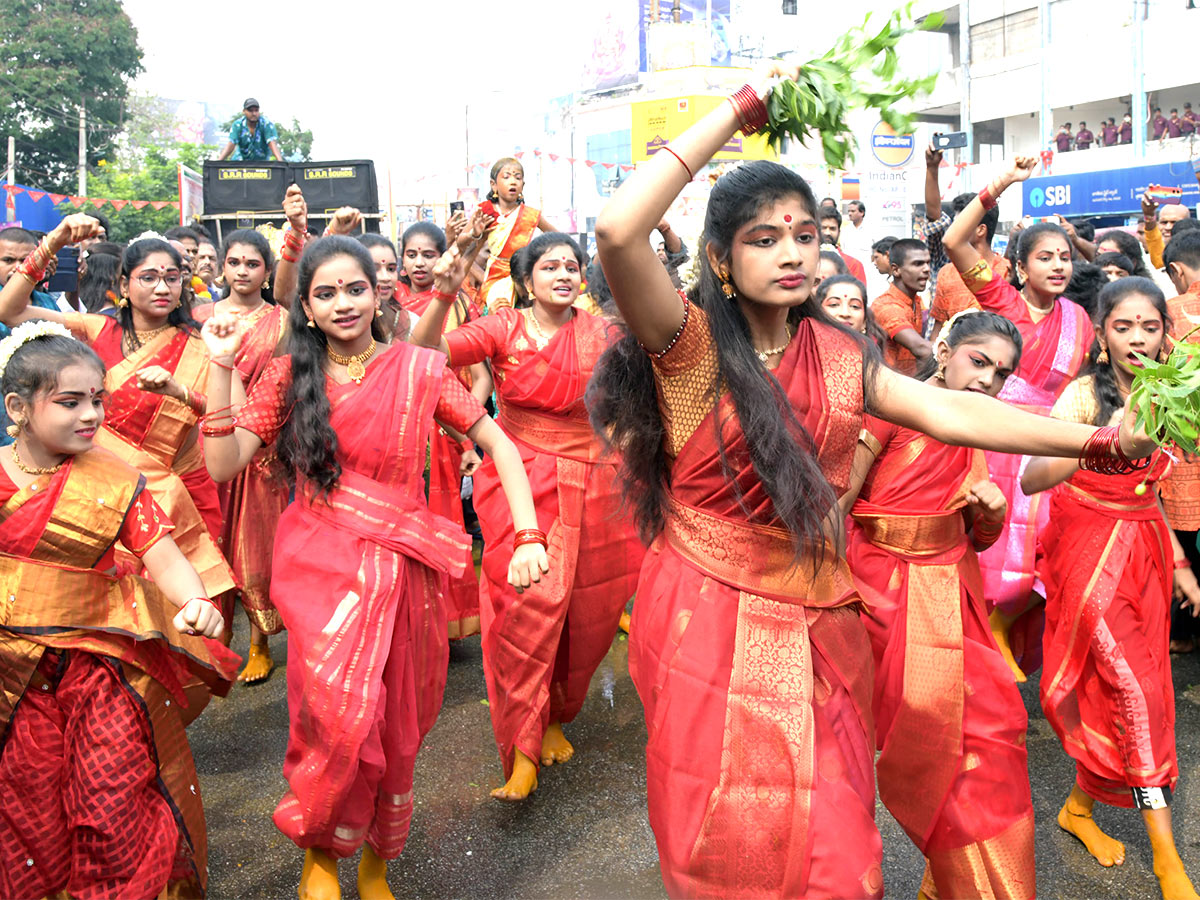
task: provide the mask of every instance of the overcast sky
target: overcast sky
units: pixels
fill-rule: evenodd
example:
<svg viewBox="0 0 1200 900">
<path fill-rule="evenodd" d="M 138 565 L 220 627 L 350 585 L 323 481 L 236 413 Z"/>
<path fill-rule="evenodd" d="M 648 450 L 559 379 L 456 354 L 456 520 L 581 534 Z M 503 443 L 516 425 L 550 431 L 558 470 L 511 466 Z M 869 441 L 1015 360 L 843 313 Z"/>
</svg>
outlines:
<svg viewBox="0 0 1200 900">
<path fill-rule="evenodd" d="M 155 0 L 124 0 L 125 8 L 138 31 L 145 71 L 135 84 L 137 91 L 170 98 L 239 104 L 249 95 L 259 99 L 264 114 L 278 121 L 295 117 L 314 133 L 313 159 L 371 158 L 376 161 L 382 188 L 388 165 L 411 173 L 460 166 L 464 158 L 464 105 L 469 102 L 472 130 L 483 129 L 512 110 L 541 109 L 549 97 L 565 95 L 578 86 L 579 70 L 592 39 L 588 16 L 603 8 L 638 0 L 521 0 L 500 3 L 477 0 L 404 0 L 400 2 L 350 0 L 253 3 L 246 0 L 204 0 L 184 7 Z M 842 27 L 823 3 L 821 16 L 812 23 L 833 38 Z M 867 0 L 839 0 L 836 13 L 844 20 L 870 5 Z M 776 0 L 741 0 L 747 3 L 780 3 Z"/>
</svg>

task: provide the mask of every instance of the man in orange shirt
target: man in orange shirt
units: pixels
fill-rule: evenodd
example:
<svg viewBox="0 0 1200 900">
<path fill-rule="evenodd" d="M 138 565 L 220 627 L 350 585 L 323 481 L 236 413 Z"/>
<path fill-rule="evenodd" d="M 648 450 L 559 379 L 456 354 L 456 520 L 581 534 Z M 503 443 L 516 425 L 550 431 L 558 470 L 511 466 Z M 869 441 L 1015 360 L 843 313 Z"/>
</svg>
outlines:
<svg viewBox="0 0 1200 900">
<path fill-rule="evenodd" d="M 927 245 L 922 241 L 902 238 L 894 243 L 889 252 L 892 283 L 886 291 L 874 300 L 871 307 L 875 320 L 889 337 L 884 350 L 885 362 L 897 371 L 910 376 L 915 374 L 918 363 L 932 355 L 932 345 L 921 336 L 923 331 L 921 294 L 927 287 L 930 275 L 930 255 Z"/>
<path fill-rule="evenodd" d="M 1178 340 L 1200 325 L 1200 232 L 1191 232 L 1175 236 L 1167 245 L 1163 255 L 1166 271 L 1180 296 L 1168 301 L 1168 310 L 1172 325 L 1172 337 Z M 1200 529 L 1200 462 L 1183 461 L 1176 465 L 1168 477 L 1160 483 L 1160 494 L 1169 524 L 1175 531 L 1182 545 L 1193 572 L 1200 574 L 1200 554 L 1197 550 L 1197 533 Z M 1171 650 L 1175 652 L 1189 652 L 1196 648 L 1200 632 L 1197 621 L 1172 604 Z M 1195 334 L 1189 340 L 1197 339 Z"/>
<path fill-rule="evenodd" d="M 981 309 L 980 305 L 963 281 L 957 269 L 951 264 L 943 267 L 939 272 L 930 314 L 936 323 L 931 338 L 935 342 L 942 327 L 954 315 L 966 309 Z M 995 207 L 985 213 L 984 218 L 971 237 L 971 244 L 999 278 L 1008 278 L 1011 267 L 1009 262 L 1003 255 L 994 253 L 991 246 L 999 221 L 999 208 Z M 955 197 L 951 204 L 955 216 L 959 215 L 976 193 L 964 193 Z"/>
</svg>

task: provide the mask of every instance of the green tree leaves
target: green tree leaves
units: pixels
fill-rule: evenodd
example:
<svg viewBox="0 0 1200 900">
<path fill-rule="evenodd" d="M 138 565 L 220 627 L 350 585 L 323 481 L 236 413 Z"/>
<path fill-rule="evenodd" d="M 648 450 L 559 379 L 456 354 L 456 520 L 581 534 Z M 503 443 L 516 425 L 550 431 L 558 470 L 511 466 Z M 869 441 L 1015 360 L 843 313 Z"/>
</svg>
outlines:
<svg viewBox="0 0 1200 900">
<path fill-rule="evenodd" d="M 1200 345 L 1185 341 L 1189 334 L 1183 340 L 1176 342 L 1166 362 L 1161 363 L 1139 355 L 1144 368 L 1135 375 L 1132 387 L 1131 399 L 1137 410 L 1137 425 L 1145 430 L 1150 437 L 1163 447 L 1173 443 L 1187 454 L 1196 454 L 1200 429 L 1196 426 L 1200 419 Z"/>
</svg>

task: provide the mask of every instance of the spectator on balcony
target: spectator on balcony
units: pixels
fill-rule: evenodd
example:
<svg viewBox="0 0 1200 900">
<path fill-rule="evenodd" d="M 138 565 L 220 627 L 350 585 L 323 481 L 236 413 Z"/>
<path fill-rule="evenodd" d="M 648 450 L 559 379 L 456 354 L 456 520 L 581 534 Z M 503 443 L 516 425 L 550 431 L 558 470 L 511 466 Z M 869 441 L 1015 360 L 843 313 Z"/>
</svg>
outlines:
<svg viewBox="0 0 1200 900">
<path fill-rule="evenodd" d="M 1118 140 L 1118 130 L 1115 123 L 1115 119 L 1111 117 L 1102 124 L 1102 142 L 1103 146 L 1108 147 L 1117 144 Z"/>
<path fill-rule="evenodd" d="M 1182 122 L 1179 116 L 1178 109 L 1172 107 L 1170 117 L 1167 124 L 1168 128 L 1168 134 L 1170 138 L 1177 138 L 1182 136 Z"/>
<path fill-rule="evenodd" d="M 1054 140 L 1056 146 L 1057 152 L 1062 153 L 1068 152 L 1072 149 L 1073 137 L 1071 130 L 1072 125 L 1068 122 L 1060 126 Z"/>
<path fill-rule="evenodd" d="M 1078 150 L 1087 150 L 1095 140 L 1094 134 L 1088 129 L 1085 121 L 1080 121 L 1079 128 L 1075 135 L 1075 148 Z"/>
<path fill-rule="evenodd" d="M 278 134 L 276 126 L 270 119 L 261 115 L 259 102 L 253 97 L 245 99 L 243 107 L 243 116 L 237 119 L 231 127 L 226 144 L 220 152 L 218 159 L 253 160 L 283 159 L 278 143 Z"/>
<path fill-rule="evenodd" d="M 1162 140 L 1168 128 L 1168 122 L 1167 117 L 1163 116 L 1161 108 L 1156 107 L 1153 111 L 1153 116 L 1151 121 L 1152 131 L 1152 139 L 1157 140 Z"/>
<path fill-rule="evenodd" d="M 1119 128 L 1119 143 L 1124 144 L 1128 144 L 1132 143 L 1132 118 L 1130 113 L 1126 113 Z"/>
<path fill-rule="evenodd" d="M 1181 118 L 1180 130 L 1183 136 L 1190 136 L 1195 133 L 1198 124 L 1200 124 L 1200 118 L 1193 112 L 1191 103 L 1187 101 L 1184 105 L 1184 112 Z"/>
</svg>

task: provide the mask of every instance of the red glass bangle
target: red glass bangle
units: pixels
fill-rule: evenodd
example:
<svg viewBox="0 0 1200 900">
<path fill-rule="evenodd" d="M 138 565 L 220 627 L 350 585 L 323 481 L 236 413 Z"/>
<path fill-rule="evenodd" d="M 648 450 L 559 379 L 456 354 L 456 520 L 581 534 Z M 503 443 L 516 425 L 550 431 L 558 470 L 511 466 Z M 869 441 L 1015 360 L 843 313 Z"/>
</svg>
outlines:
<svg viewBox="0 0 1200 900">
<path fill-rule="evenodd" d="M 694 174 L 690 168 L 680 155 L 670 147 L 664 145 L 661 149 L 669 153 L 677 159 L 677 160 L 687 173 L 690 181 L 694 179 Z"/>
<path fill-rule="evenodd" d="M 985 210 L 989 211 L 997 206 L 999 200 L 991 194 L 990 183 L 979 191 L 978 197 Z"/>
<path fill-rule="evenodd" d="M 229 436 L 234 434 L 235 428 L 232 422 L 224 426 L 206 424 L 201 426 L 201 434 L 206 437 L 210 437 Z"/>
<path fill-rule="evenodd" d="M 547 537 L 544 531 L 537 529 L 523 529 L 516 532 L 514 539 L 514 550 L 521 546 L 534 543 L 539 544 L 544 548 L 547 546 Z"/>
<path fill-rule="evenodd" d="M 457 300 L 457 293 L 444 292 L 439 290 L 433 290 L 432 295 L 433 299 L 442 301 L 453 302 Z"/>
<path fill-rule="evenodd" d="M 740 124 L 742 133 L 747 136 L 757 133 L 768 123 L 768 112 L 766 106 L 759 94 L 747 83 L 729 98 Z"/>
<path fill-rule="evenodd" d="M 1187 558 L 1183 558 L 1174 560 L 1173 567 L 1175 570 L 1190 569 L 1191 565 Z"/>
<path fill-rule="evenodd" d="M 1120 445 L 1118 426 L 1106 426 L 1097 429 L 1084 444 L 1078 460 L 1081 469 L 1105 475 L 1125 474 L 1147 468 L 1151 463 L 1151 458 L 1135 461 L 1129 459 Z"/>
</svg>

